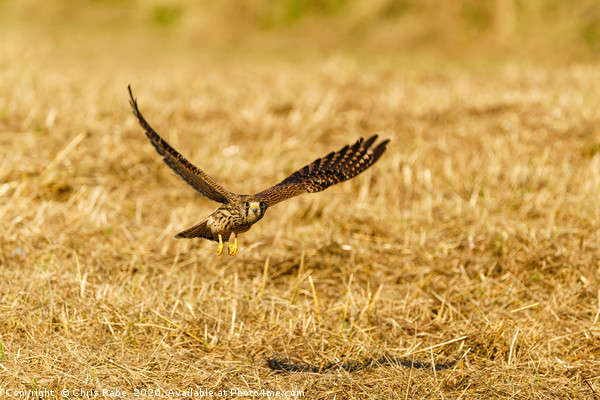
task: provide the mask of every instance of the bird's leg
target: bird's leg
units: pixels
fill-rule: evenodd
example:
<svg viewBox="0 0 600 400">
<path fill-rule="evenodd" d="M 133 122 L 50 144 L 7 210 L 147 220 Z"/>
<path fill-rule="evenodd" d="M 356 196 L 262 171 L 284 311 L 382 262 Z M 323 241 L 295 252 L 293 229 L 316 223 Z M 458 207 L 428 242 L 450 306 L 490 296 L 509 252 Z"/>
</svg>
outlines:
<svg viewBox="0 0 600 400">
<path fill-rule="evenodd" d="M 237 235 L 238 234 L 234 233 L 234 243 L 228 245 L 228 252 L 231 257 L 237 253 Z"/>
<path fill-rule="evenodd" d="M 218 234 L 219 244 L 217 250 L 217 255 L 220 256 L 222 254 L 224 246 L 221 234 Z"/>
</svg>

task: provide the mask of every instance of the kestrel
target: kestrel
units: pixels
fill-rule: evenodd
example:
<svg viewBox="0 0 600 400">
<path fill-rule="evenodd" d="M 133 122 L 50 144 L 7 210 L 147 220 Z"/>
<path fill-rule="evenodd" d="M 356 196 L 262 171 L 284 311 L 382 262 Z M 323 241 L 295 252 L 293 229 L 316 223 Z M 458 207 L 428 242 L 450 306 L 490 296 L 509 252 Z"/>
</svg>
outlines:
<svg viewBox="0 0 600 400">
<path fill-rule="evenodd" d="M 319 192 L 333 185 L 355 177 L 375 163 L 386 149 L 389 139 L 384 140 L 373 146 L 378 136 L 374 135 L 366 140 L 362 138 L 351 146 L 347 145 L 338 151 L 318 159 L 297 171 L 273 187 L 252 195 L 242 195 L 229 192 L 202 170 L 192 164 L 156 133 L 144 118 L 138 108 L 137 102 L 128 86 L 131 106 L 135 115 L 149 140 L 163 160 L 172 170 L 204 197 L 223 204 L 202 222 L 177 234 L 174 238 L 203 238 L 219 242 L 217 254 L 221 255 L 224 247 L 223 240 L 228 241 L 233 232 L 234 242 L 228 245 L 228 253 L 233 256 L 237 251 L 237 240 L 238 234 L 246 232 L 257 222 L 262 219 L 268 208 L 282 201 L 301 194 Z"/>
</svg>

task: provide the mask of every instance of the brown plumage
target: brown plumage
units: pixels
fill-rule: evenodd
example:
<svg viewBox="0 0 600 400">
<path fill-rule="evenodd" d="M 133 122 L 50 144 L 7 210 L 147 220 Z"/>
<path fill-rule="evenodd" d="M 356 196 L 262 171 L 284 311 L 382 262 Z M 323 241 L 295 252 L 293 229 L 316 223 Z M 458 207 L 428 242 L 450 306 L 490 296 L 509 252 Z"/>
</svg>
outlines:
<svg viewBox="0 0 600 400">
<path fill-rule="evenodd" d="M 219 242 L 218 255 L 223 251 L 223 239 L 227 241 L 232 233 L 234 234 L 234 243 L 229 245 L 229 254 L 234 255 L 237 251 L 237 235 L 247 231 L 264 216 L 267 208 L 292 197 L 305 193 L 319 192 L 333 185 L 355 177 L 375 163 L 386 149 L 389 139 L 384 140 L 373 146 L 378 136 L 374 135 L 366 140 L 361 138 L 353 146 L 347 145 L 338 151 L 318 159 L 294 173 L 275 186 L 253 195 L 240 195 L 227 191 L 205 172 L 193 165 L 156 133 L 143 117 L 138 108 L 137 102 L 128 86 L 130 101 L 133 111 L 148 138 L 165 163 L 186 182 L 202 195 L 212 200 L 223 204 L 204 221 L 176 235 L 175 238 L 188 238 L 199 237 Z"/>
</svg>

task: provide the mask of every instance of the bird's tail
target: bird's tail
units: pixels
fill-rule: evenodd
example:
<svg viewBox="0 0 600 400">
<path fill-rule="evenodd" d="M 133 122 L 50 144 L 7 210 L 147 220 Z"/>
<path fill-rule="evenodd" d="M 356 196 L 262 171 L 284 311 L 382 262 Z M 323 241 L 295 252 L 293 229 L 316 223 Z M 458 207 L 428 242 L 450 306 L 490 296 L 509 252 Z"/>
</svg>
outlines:
<svg viewBox="0 0 600 400">
<path fill-rule="evenodd" d="M 218 234 L 213 234 L 207 225 L 207 220 L 204 221 L 177 234 L 174 238 L 193 238 L 198 237 L 203 238 L 214 241 L 218 241 Z M 223 241 L 227 241 L 229 239 L 230 233 L 222 234 Z"/>
</svg>

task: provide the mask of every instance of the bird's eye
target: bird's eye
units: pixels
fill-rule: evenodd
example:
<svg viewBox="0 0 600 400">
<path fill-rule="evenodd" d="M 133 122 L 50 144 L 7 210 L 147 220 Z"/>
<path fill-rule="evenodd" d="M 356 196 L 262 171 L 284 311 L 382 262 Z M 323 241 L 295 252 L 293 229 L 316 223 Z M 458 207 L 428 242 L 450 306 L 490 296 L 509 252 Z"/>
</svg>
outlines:
<svg viewBox="0 0 600 400">
<path fill-rule="evenodd" d="M 265 204 L 262 200 L 259 204 L 259 205 L 262 210 L 265 206 Z"/>
<path fill-rule="evenodd" d="M 249 208 L 250 207 L 250 203 L 248 202 L 246 202 L 245 205 L 246 208 Z"/>
</svg>

